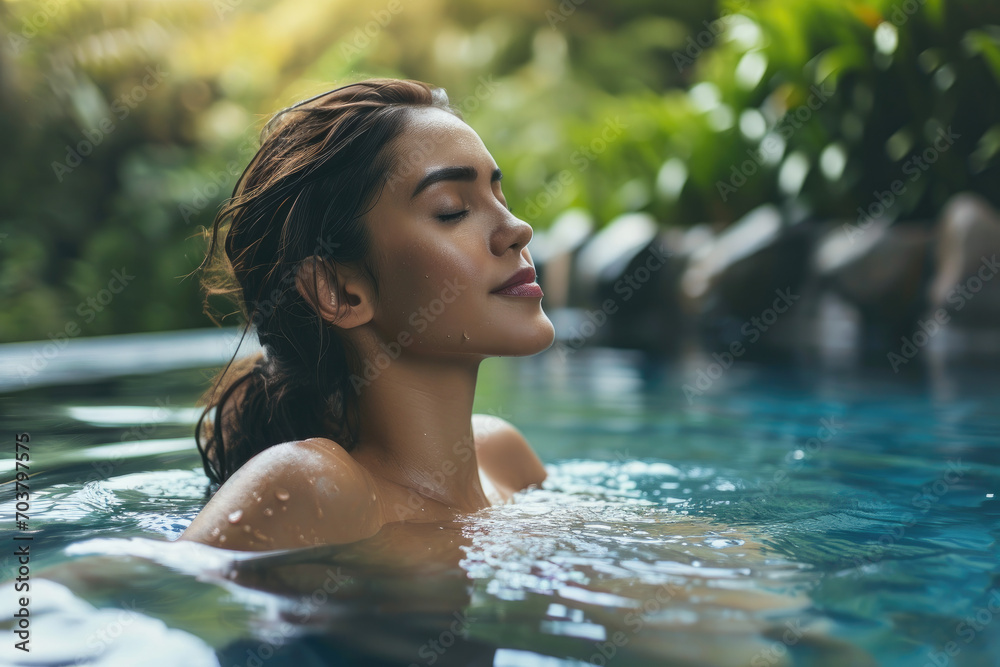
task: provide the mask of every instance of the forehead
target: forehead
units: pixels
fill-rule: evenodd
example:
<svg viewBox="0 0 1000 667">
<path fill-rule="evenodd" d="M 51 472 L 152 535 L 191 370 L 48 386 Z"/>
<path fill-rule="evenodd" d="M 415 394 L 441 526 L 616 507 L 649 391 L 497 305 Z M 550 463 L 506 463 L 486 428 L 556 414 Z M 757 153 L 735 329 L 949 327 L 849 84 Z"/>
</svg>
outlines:
<svg viewBox="0 0 1000 667">
<path fill-rule="evenodd" d="M 396 180 L 401 187 L 393 188 L 397 195 L 408 198 L 414 187 L 427 172 L 441 167 L 462 166 L 472 166 L 481 170 L 488 169 L 487 174 L 492 171 L 494 164 L 492 157 L 479 136 L 471 127 L 451 113 L 435 107 L 418 107 L 410 110 L 406 126 L 395 142 L 397 169 L 400 177 Z"/>
</svg>

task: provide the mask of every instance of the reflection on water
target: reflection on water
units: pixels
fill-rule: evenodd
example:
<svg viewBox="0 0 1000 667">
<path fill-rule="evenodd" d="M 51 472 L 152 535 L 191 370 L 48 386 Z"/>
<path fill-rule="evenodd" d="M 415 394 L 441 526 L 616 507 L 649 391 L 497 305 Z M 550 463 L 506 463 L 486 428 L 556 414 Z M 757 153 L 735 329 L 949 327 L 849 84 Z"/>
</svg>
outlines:
<svg viewBox="0 0 1000 667">
<path fill-rule="evenodd" d="M 542 488 L 518 493 L 513 502 L 442 524 L 394 523 L 363 542 L 283 552 L 240 553 L 174 540 L 204 504 L 205 481 L 190 434 L 199 379 L 181 372 L 105 383 L 88 392 L 67 390 L 62 407 L 43 406 L 41 394 L 12 394 L 3 419 L 10 429 L 33 431 L 39 474 L 33 497 L 34 661 L 29 664 L 414 665 L 932 665 L 951 640 L 961 649 L 945 665 L 994 665 L 1000 652 L 1000 624 L 980 624 L 967 643 L 960 622 L 986 608 L 1000 587 L 997 388 L 985 373 L 949 378 L 946 393 L 880 376 L 819 376 L 736 367 L 694 402 L 681 391 L 688 370 L 641 366 L 630 357 L 580 353 L 564 364 L 553 357 L 509 361 L 510 375 L 488 378 L 478 410 L 499 413 L 514 421 L 536 446 L 550 474 Z M 5 485 L 0 512 L 12 511 L 12 493 Z M 0 557 L 5 580 L 15 565 Z M 0 661 L 18 659 L 3 646 Z"/>
</svg>

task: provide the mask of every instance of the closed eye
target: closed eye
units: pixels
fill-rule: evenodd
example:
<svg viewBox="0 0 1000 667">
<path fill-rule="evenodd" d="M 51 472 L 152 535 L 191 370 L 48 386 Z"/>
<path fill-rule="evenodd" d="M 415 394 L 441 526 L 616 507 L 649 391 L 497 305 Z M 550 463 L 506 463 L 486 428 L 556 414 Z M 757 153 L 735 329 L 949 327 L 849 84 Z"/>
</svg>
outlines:
<svg viewBox="0 0 1000 667">
<path fill-rule="evenodd" d="M 446 221 L 450 221 L 459 219 L 465 216 L 470 210 L 467 209 L 453 213 L 447 214 L 442 214 L 437 216 L 439 220 Z"/>
</svg>

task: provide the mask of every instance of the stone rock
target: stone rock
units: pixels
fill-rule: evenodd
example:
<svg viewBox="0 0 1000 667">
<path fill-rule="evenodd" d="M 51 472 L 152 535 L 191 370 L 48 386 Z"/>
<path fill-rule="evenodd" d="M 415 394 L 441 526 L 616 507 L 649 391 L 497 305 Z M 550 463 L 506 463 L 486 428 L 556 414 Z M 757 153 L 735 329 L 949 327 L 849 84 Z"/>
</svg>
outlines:
<svg viewBox="0 0 1000 667">
<path fill-rule="evenodd" d="M 805 273 L 810 239 L 805 225 L 784 226 L 779 209 L 769 204 L 754 210 L 693 252 L 681 278 L 681 298 L 685 310 L 697 319 L 697 327 L 708 348 L 727 347 L 732 343 L 745 340 L 752 319 L 771 314 L 775 300 L 783 294 L 794 294 Z M 773 334 L 763 335 L 771 328 L 754 325 L 757 335 L 750 335 L 758 350 L 776 347 L 782 338 Z M 795 319 L 794 315 L 778 317 L 778 329 L 793 327 Z"/>
<path fill-rule="evenodd" d="M 683 251 L 685 234 L 680 229 L 670 229 L 659 232 L 643 246 L 627 254 L 628 261 L 616 263 L 615 270 L 606 272 L 599 277 L 596 291 L 597 309 L 608 315 L 607 332 L 604 343 L 612 347 L 636 349 L 659 355 L 673 354 L 678 351 L 688 329 L 680 304 L 679 291 L 680 277 L 687 260 Z"/>
<path fill-rule="evenodd" d="M 594 293 L 600 281 L 606 282 L 621 274 L 625 267 L 638 251 L 647 246 L 656 235 L 658 227 L 653 217 L 645 213 L 628 213 L 619 216 L 611 221 L 597 233 L 589 238 L 579 253 L 577 265 L 573 273 L 574 283 L 578 290 L 580 302 L 572 305 L 587 305 L 595 303 Z"/>
<path fill-rule="evenodd" d="M 824 289 L 830 289 L 847 302 L 857 307 L 863 319 L 861 347 L 881 353 L 910 330 L 926 306 L 924 291 L 928 274 L 927 267 L 930 250 L 930 231 L 920 223 L 895 224 L 881 218 L 863 229 L 850 223 L 833 226 L 819 242 L 813 255 L 812 268 Z"/>
<path fill-rule="evenodd" d="M 928 290 L 929 309 L 933 312 L 940 308 L 946 309 L 954 326 L 1000 328 L 1000 266 L 997 262 L 1000 257 L 1000 214 L 981 196 L 970 193 L 960 193 L 951 198 L 943 210 L 936 232 L 935 274 Z"/>
</svg>

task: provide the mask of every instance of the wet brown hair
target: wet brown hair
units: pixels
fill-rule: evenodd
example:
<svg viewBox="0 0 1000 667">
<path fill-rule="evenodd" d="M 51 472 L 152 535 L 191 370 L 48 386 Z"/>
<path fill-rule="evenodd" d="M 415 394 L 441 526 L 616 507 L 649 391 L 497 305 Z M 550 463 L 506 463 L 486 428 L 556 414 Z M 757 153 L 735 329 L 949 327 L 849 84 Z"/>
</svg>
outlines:
<svg viewBox="0 0 1000 667">
<path fill-rule="evenodd" d="M 263 352 L 238 360 L 235 355 L 202 398 L 205 408 L 195 429 L 195 439 L 211 484 L 221 484 L 254 455 L 275 444 L 318 436 L 331 438 L 350 451 L 359 438 L 356 395 L 350 380 L 352 369 L 361 367 L 357 356 L 333 326 L 324 321 L 296 289 L 295 277 L 301 262 L 312 261 L 314 272 L 324 269 L 334 291 L 338 285 L 333 261 L 357 266 L 372 281 L 377 298 L 379 282 L 366 217 L 386 186 L 405 166 L 404 146 L 390 146 L 405 130 L 409 108 L 434 106 L 462 117 L 449 103 L 445 90 L 419 81 L 378 78 L 342 86 L 279 111 L 262 130 L 260 146 L 206 233 L 209 248 L 201 265 L 206 311 L 217 322 L 209 300 L 219 294 L 233 298 L 246 323 L 242 334 L 256 333 Z"/>
</svg>

